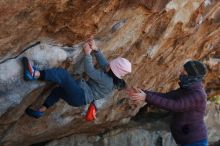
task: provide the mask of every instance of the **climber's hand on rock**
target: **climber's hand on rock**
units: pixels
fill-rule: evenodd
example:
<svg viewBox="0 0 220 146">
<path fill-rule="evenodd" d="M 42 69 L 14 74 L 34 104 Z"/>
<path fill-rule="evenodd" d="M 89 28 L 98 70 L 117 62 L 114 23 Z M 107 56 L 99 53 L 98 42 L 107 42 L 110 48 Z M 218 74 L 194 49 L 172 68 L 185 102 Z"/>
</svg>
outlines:
<svg viewBox="0 0 220 146">
<path fill-rule="evenodd" d="M 90 55 L 90 54 L 92 50 L 90 47 L 91 46 L 87 43 L 85 43 L 83 47 L 84 51 L 84 52 L 86 55 Z"/>
<path fill-rule="evenodd" d="M 94 38 L 93 40 L 93 36 L 92 36 L 88 39 L 87 43 L 88 42 L 92 50 L 98 51 L 96 50 L 98 50 L 98 46 L 97 48 Z"/>
</svg>

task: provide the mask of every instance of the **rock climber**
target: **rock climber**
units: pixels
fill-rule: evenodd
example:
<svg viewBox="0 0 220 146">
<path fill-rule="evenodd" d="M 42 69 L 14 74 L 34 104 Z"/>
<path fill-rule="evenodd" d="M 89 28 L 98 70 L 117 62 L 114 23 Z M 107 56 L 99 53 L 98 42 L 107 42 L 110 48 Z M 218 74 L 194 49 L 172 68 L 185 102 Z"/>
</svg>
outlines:
<svg viewBox="0 0 220 146">
<path fill-rule="evenodd" d="M 23 57 L 22 60 L 24 68 L 24 79 L 28 81 L 38 80 L 49 81 L 57 84 L 58 86 L 52 90 L 50 94 L 46 99 L 43 104 L 40 108 L 36 109 L 29 107 L 26 109 L 26 113 L 30 116 L 37 118 L 39 118 L 44 115 L 45 111 L 52 106 L 61 99 L 65 101 L 70 105 L 76 107 L 82 106 L 87 104 L 91 104 L 90 105 L 87 111 L 86 118 L 87 121 L 93 121 L 96 117 L 96 105 L 94 101 L 103 98 L 111 96 L 115 89 L 121 90 L 126 87 L 126 82 L 122 79 L 126 74 L 131 73 L 131 64 L 126 58 L 118 57 L 108 62 L 103 54 L 97 46 L 93 38 L 91 36 L 86 42 L 83 47 L 84 53 L 84 66 L 85 72 L 89 78 L 88 80 L 77 80 L 73 79 L 69 73 L 65 69 L 61 68 L 55 68 L 44 70 L 37 70 L 30 62 L 27 57 Z M 101 69 L 96 69 L 92 61 L 92 57 L 91 53 L 93 53 Z"/>
</svg>

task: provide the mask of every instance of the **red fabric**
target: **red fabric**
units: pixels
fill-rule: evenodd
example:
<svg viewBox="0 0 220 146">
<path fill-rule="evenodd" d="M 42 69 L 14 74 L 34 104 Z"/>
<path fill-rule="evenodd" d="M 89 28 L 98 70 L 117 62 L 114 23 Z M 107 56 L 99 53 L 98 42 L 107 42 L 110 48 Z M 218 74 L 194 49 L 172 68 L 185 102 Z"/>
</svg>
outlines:
<svg viewBox="0 0 220 146">
<path fill-rule="evenodd" d="M 86 114 L 86 118 L 85 116 L 86 121 L 93 121 L 95 118 L 93 114 L 94 113 L 96 113 L 96 108 L 94 104 L 95 103 L 91 103 Z"/>
</svg>

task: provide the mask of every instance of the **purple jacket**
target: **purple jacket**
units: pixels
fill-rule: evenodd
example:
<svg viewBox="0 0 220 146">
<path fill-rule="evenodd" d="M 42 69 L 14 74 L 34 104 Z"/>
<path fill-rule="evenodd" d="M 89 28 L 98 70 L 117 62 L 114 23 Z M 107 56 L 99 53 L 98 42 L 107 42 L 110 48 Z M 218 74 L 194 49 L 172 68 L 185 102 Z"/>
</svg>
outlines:
<svg viewBox="0 0 220 146">
<path fill-rule="evenodd" d="M 207 129 L 205 125 L 204 118 L 206 107 L 207 96 L 201 82 L 196 82 L 198 83 L 193 83 L 189 88 L 183 89 L 180 88 L 176 90 L 171 91 L 167 93 L 160 93 L 148 91 L 145 91 L 146 95 L 147 94 L 146 98 L 146 102 L 150 104 L 165 110 L 170 111 L 171 111 L 173 116 L 172 115 L 171 125 L 170 123 L 171 132 L 177 144 L 189 144 L 207 138 Z"/>
</svg>

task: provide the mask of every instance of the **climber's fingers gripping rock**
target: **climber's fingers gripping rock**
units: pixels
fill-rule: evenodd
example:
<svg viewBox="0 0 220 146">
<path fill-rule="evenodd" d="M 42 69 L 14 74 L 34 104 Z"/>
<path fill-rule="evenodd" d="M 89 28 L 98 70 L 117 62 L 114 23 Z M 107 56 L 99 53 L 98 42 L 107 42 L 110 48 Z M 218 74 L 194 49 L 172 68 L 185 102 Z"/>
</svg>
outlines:
<svg viewBox="0 0 220 146">
<path fill-rule="evenodd" d="M 89 44 L 87 43 L 86 42 L 83 46 L 84 53 L 87 55 L 91 55 L 90 54 L 92 50 Z"/>
<path fill-rule="evenodd" d="M 90 36 L 90 37 L 87 41 L 88 44 L 90 45 L 91 49 L 97 51 L 98 49 L 98 48 L 93 37 L 94 36 Z"/>
</svg>

